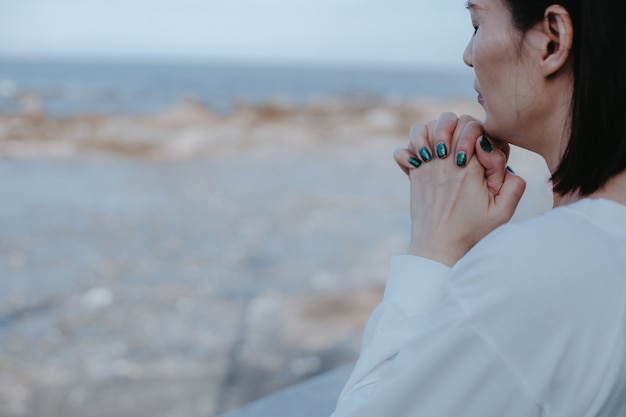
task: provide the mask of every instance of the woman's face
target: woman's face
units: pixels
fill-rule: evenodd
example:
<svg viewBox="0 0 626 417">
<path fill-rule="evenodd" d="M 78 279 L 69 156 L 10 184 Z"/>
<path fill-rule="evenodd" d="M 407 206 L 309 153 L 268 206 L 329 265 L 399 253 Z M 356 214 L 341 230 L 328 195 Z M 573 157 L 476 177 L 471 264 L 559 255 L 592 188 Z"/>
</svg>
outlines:
<svg viewBox="0 0 626 417">
<path fill-rule="evenodd" d="M 532 144 L 524 143 L 529 126 L 541 116 L 536 104 L 537 94 L 537 86 L 542 83 L 537 79 L 538 73 L 528 59 L 530 47 L 513 24 L 511 14 L 503 0 L 469 0 L 468 6 L 475 32 L 465 50 L 463 57 L 466 64 L 475 70 L 475 88 L 479 94 L 478 99 L 485 112 L 484 129 L 491 136 L 527 148 L 533 148 Z"/>
</svg>

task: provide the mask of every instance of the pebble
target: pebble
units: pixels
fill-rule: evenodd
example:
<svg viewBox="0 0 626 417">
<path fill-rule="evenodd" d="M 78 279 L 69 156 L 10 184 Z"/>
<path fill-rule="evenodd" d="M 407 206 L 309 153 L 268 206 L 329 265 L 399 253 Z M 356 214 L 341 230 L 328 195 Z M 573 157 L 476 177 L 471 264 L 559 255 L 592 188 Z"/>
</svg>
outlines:
<svg viewBox="0 0 626 417">
<path fill-rule="evenodd" d="M 90 289 L 84 293 L 82 299 L 83 305 L 86 309 L 91 310 L 95 310 L 103 308 L 108 306 L 112 304 L 114 300 L 113 292 L 110 289 L 102 287 L 95 287 Z"/>
</svg>

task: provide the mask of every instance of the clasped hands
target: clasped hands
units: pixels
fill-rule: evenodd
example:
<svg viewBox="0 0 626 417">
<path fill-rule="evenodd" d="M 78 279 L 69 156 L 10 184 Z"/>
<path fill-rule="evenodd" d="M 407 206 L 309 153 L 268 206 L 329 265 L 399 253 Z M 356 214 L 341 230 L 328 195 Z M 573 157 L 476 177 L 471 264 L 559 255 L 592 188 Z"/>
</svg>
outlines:
<svg viewBox="0 0 626 417">
<path fill-rule="evenodd" d="M 452 267 L 460 259 L 479 241 L 494 229 L 510 220 L 524 192 L 525 181 L 507 169 L 509 147 L 507 143 L 488 139 L 480 122 L 467 115 L 459 117 L 452 113 L 444 113 L 435 121 L 414 124 L 411 129 L 409 145 L 394 152 L 395 161 L 410 179 L 411 240 L 409 254 L 429 258 Z"/>
</svg>

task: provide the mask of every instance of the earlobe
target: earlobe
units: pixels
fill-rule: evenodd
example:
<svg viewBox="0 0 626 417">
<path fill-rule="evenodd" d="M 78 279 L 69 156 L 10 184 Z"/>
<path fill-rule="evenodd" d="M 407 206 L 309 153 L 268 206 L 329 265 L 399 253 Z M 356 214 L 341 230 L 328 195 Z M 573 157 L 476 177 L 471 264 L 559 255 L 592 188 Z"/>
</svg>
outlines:
<svg viewBox="0 0 626 417">
<path fill-rule="evenodd" d="M 542 60 L 542 67 L 544 71 L 544 75 L 549 77 L 561 70 L 568 62 L 573 41 L 573 25 L 568 11 L 563 7 L 559 5 L 552 5 L 545 10 L 543 25 L 544 41 Z"/>
</svg>

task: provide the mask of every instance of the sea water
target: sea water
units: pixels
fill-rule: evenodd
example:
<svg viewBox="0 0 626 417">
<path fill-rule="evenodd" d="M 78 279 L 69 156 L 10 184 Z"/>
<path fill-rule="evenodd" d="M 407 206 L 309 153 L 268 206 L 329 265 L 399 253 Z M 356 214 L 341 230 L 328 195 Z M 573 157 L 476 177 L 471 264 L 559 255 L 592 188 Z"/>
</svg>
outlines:
<svg viewBox="0 0 626 417">
<path fill-rule="evenodd" d="M 410 100 L 416 98 L 450 99 L 475 97 L 471 70 L 462 68 L 443 71 L 415 68 L 342 67 L 327 65 L 236 63 L 217 62 L 205 63 L 86 62 L 19 60 L 0 60 L 0 113 L 18 113 L 22 110 L 25 96 L 35 101 L 45 114 L 56 117 L 90 113 L 107 114 L 147 114 L 161 111 L 187 100 L 198 101 L 218 113 L 230 112 L 237 104 L 245 103 L 262 105 L 277 100 L 298 105 L 312 101 L 339 97 L 346 98 L 386 100 Z"/>
</svg>

